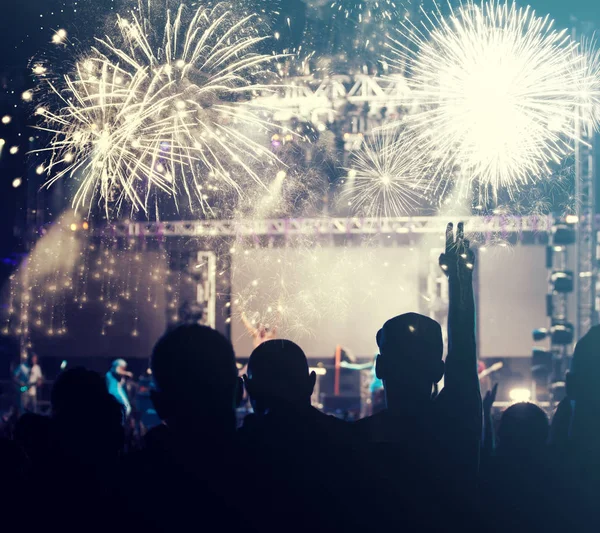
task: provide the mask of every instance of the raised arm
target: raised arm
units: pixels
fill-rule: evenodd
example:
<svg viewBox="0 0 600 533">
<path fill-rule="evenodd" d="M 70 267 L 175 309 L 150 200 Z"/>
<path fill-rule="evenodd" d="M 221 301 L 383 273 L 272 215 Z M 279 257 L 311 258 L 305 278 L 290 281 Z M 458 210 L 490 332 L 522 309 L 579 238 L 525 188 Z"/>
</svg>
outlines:
<svg viewBox="0 0 600 533">
<path fill-rule="evenodd" d="M 445 381 L 444 386 L 465 392 L 474 390 L 479 391 L 479 381 L 477 371 L 477 361 L 475 331 L 475 311 L 473 285 L 474 255 L 469 245 L 469 241 L 464 238 L 464 232 L 463 223 L 459 223 L 455 238 L 452 224 L 448 224 L 446 232 L 446 250 L 440 257 L 440 266 L 447 276 L 449 285 L 448 344 L 448 352 L 446 360 Z"/>
</svg>

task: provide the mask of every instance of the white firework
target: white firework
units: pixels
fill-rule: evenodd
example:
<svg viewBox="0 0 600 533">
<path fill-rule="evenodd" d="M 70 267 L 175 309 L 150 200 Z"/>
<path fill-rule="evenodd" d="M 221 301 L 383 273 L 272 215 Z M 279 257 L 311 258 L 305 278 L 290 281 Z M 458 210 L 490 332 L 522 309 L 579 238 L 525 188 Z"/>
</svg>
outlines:
<svg viewBox="0 0 600 533">
<path fill-rule="evenodd" d="M 581 121 L 581 126 L 585 128 L 590 135 L 592 131 L 598 131 L 600 124 L 600 50 L 598 49 L 596 39 L 584 39 L 580 44 L 575 57 L 575 79 L 578 84 L 577 89 L 579 112 L 579 117 Z"/>
<path fill-rule="evenodd" d="M 422 200 L 427 187 L 426 183 L 427 169 L 426 163 L 413 139 L 405 134 L 392 133 L 388 130 L 380 130 L 365 139 L 360 150 L 353 155 L 347 178 L 340 195 L 341 203 L 349 206 L 354 214 L 370 217 L 397 217 L 414 213 Z"/>
<path fill-rule="evenodd" d="M 189 10 L 183 5 L 173 12 L 165 8 L 155 14 L 148 9 L 117 18 L 115 35 L 97 39 L 97 45 L 78 62 L 74 72 L 64 78 L 64 86 L 50 85 L 62 104 L 56 112 L 42 107 L 37 111 L 45 120 L 44 128 L 55 134 L 50 148 L 52 155 L 47 171 L 54 174 L 47 185 L 69 175 L 80 181 L 73 206 L 90 205 L 98 197 L 108 212 L 130 204 L 132 211 L 147 210 L 149 199 L 158 192 L 167 193 L 176 199 L 184 193 L 191 206 L 200 205 L 204 211 L 210 210 L 210 191 L 226 187 L 241 192 L 236 176 L 250 177 L 260 183 L 261 179 L 256 165 L 275 159 L 265 144 L 241 131 L 264 132 L 270 126 L 249 103 L 254 95 L 266 88 L 275 56 L 256 52 L 257 46 L 265 39 L 258 33 L 254 15 L 239 17 L 224 3 L 211 7 L 200 7 Z M 163 22 L 162 31 L 156 31 L 157 21 Z"/>
<path fill-rule="evenodd" d="M 526 184 L 549 175 L 552 164 L 560 162 L 572 149 L 573 120 L 577 103 L 578 84 L 574 77 L 574 69 L 579 61 L 575 52 L 577 46 L 564 31 L 554 30 L 552 19 L 538 17 L 531 8 L 518 8 L 514 3 L 492 0 L 477 3 L 467 0 L 444 16 L 439 8 L 431 14 L 426 14 L 423 27 L 404 22 L 399 29 L 402 38 L 392 44 L 393 56 L 403 66 L 408 63 L 411 78 L 410 84 L 420 109 L 408 118 L 409 127 L 415 131 L 420 148 L 434 155 L 438 175 L 447 176 L 457 172 L 463 188 L 465 181 L 477 187 L 481 195 L 495 197 L 501 188 L 511 193 Z"/>
</svg>

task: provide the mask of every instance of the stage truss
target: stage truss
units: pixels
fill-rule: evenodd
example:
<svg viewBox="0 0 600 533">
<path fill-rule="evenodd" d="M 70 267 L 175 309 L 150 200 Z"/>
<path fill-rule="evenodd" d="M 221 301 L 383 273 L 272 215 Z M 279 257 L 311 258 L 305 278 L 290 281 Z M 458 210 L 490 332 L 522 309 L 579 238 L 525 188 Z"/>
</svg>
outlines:
<svg viewBox="0 0 600 533">
<path fill-rule="evenodd" d="M 100 229 L 95 232 L 103 236 L 125 237 L 166 238 L 171 237 L 236 237 L 255 236 L 334 235 L 351 235 L 402 234 L 406 235 L 435 234 L 443 235 L 446 225 L 450 221 L 449 217 L 418 217 L 376 218 L 302 218 L 255 220 L 207 220 L 156 222 L 120 222 Z M 506 236 L 525 233 L 545 233 L 550 232 L 554 222 L 552 216 L 531 216 L 525 217 L 496 215 L 488 217 L 478 216 L 456 218 L 453 222 L 464 221 L 466 234 L 473 233 L 491 236 L 495 235 Z"/>
</svg>

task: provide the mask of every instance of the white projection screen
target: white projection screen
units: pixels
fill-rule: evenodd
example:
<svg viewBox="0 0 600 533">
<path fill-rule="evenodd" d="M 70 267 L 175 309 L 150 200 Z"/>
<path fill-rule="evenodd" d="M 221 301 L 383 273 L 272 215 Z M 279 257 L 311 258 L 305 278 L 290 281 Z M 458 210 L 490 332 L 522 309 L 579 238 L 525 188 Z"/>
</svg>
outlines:
<svg viewBox="0 0 600 533">
<path fill-rule="evenodd" d="M 232 320 L 232 340 L 238 357 L 246 357 L 251 353 L 252 343 L 240 319 L 241 309 L 246 308 L 248 316 L 260 317 L 263 310 L 274 305 L 281 290 L 285 290 L 284 301 L 301 316 L 297 324 L 292 320 L 278 330 L 278 336 L 292 339 L 301 346 L 309 357 L 324 359 L 333 357 L 336 344 L 344 346 L 357 356 L 368 357 L 376 353 L 375 333 L 385 320 L 399 313 L 411 311 L 426 312 L 426 303 L 421 296 L 429 267 L 429 254 L 423 249 L 421 253 L 406 246 L 391 248 L 337 248 L 332 246 L 310 251 L 308 261 L 306 251 L 290 248 L 257 248 L 247 255 L 239 254 L 234 257 Z M 547 292 L 547 271 L 545 267 L 545 247 L 541 245 L 517 245 L 510 247 L 491 247 L 479 252 L 477 261 L 478 349 L 480 358 L 529 357 L 533 344 L 531 334 L 533 329 L 549 325 L 545 310 L 545 296 Z M 284 279 L 285 289 L 277 289 Z M 246 299 L 234 296 L 246 294 Z M 335 312 L 336 302 L 341 303 Z"/>
<path fill-rule="evenodd" d="M 234 259 L 232 340 L 238 357 L 248 357 L 252 350 L 252 342 L 240 318 L 241 310 L 246 309 L 248 317 L 257 316 L 280 301 L 286 308 L 286 316 L 278 330 L 278 336 L 296 341 L 310 358 L 332 358 L 336 345 L 340 344 L 357 356 L 372 356 L 377 350 L 375 335 L 386 319 L 401 313 L 419 309 L 419 253 L 406 247 L 384 248 L 337 247 L 331 246 L 305 250 L 292 248 L 258 248 L 247 254 L 235 254 Z"/>
<path fill-rule="evenodd" d="M 530 357 L 533 345 L 532 331 L 537 328 L 548 326 L 549 320 L 546 316 L 546 295 L 548 290 L 547 271 L 545 267 L 545 245 L 518 245 L 511 247 L 494 247 L 478 253 L 478 314 L 479 352 L 481 357 Z M 574 319 L 573 311 L 569 311 Z"/>
</svg>

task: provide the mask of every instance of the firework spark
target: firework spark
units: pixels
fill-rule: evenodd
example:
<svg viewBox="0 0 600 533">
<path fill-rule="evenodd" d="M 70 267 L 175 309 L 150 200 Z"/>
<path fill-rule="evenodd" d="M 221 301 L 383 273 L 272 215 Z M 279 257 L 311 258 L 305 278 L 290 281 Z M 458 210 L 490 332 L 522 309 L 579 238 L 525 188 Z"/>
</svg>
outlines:
<svg viewBox="0 0 600 533">
<path fill-rule="evenodd" d="M 45 129 L 56 135 L 49 150 L 53 153 L 47 172 L 58 171 L 48 182 L 48 186 L 67 175 L 81 180 L 73 206 L 90 205 L 98 196 L 108 212 L 112 208 L 119 212 L 124 203 L 131 205 L 132 211 L 147 210 L 150 198 L 157 193 L 166 193 L 176 198 L 184 192 L 191 206 L 198 203 L 204 211 L 210 210 L 210 190 L 227 188 L 242 192 L 235 175 L 246 175 L 261 184 L 255 164 L 275 159 L 263 143 L 240 130 L 240 125 L 256 134 L 270 126 L 248 102 L 259 91 L 265 88 L 270 75 L 270 66 L 276 56 L 256 52 L 256 47 L 265 39 L 258 35 L 253 15 L 240 18 L 223 3 L 211 8 L 199 7 L 190 12 L 183 4 L 176 11 L 162 10 L 158 15 L 140 6 L 139 11 L 117 19 L 115 35 L 97 39 L 97 45 L 78 63 L 74 73 L 64 78 L 64 87 L 50 86 L 62 105 L 56 112 L 43 108 L 38 112 L 45 120 Z M 163 32 L 155 32 L 158 20 L 162 21 Z"/>
<path fill-rule="evenodd" d="M 365 140 L 361 149 L 354 156 L 348 172 L 348 177 L 340 196 L 341 202 L 348 205 L 355 214 L 372 217 L 396 217 L 414 213 L 422 199 L 427 188 L 425 177 L 427 172 L 426 165 L 413 139 L 406 135 L 391 133 L 387 130 L 376 132 Z"/>
<path fill-rule="evenodd" d="M 408 22 L 402 23 L 399 30 L 401 38 L 392 44 L 393 55 L 402 66 L 408 63 L 411 76 L 411 84 L 420 109 L 409 118 L 410 126 L 415 130 L 421 150 L 434 154 L 438 175 L 449 175 L 458 171 L 462 183 L 457 184 L 467 191 L 475 182 L 480 196 L 495 198 L 500 189 L 514 191 L 549 174 L 551 165 L 559 162 L 572 150 L 573 121 L 577 98 L 577 85 L 573 73 L 577 62 L 576 45 L 564 31 L 555 31 L 552 19 L 539 17 L 529 8 L 517 8 L 514 3 L 492 0 L 477 4 L 471 0 L 466 0 L 444 17 L 439 8 L 433 14 L 425 14 L 425 22 L 421 28 Z M 437 188 L 438 184 L 433 180 L 432 187 Z"/>
<path fill-rule="evenodd" d="M 580 111 L 579 115 L 582 121 L 582 126 L 586 128 L 588 135 L 593 131 L 598 131 L 600 124 L 600 51 L 594 38 L 582 41 L 577 51 L 575 58 L 576 63 L 575 68 L 575 79 L 578 84 L 577 88 L 578 100 Z"/>
</svg>

